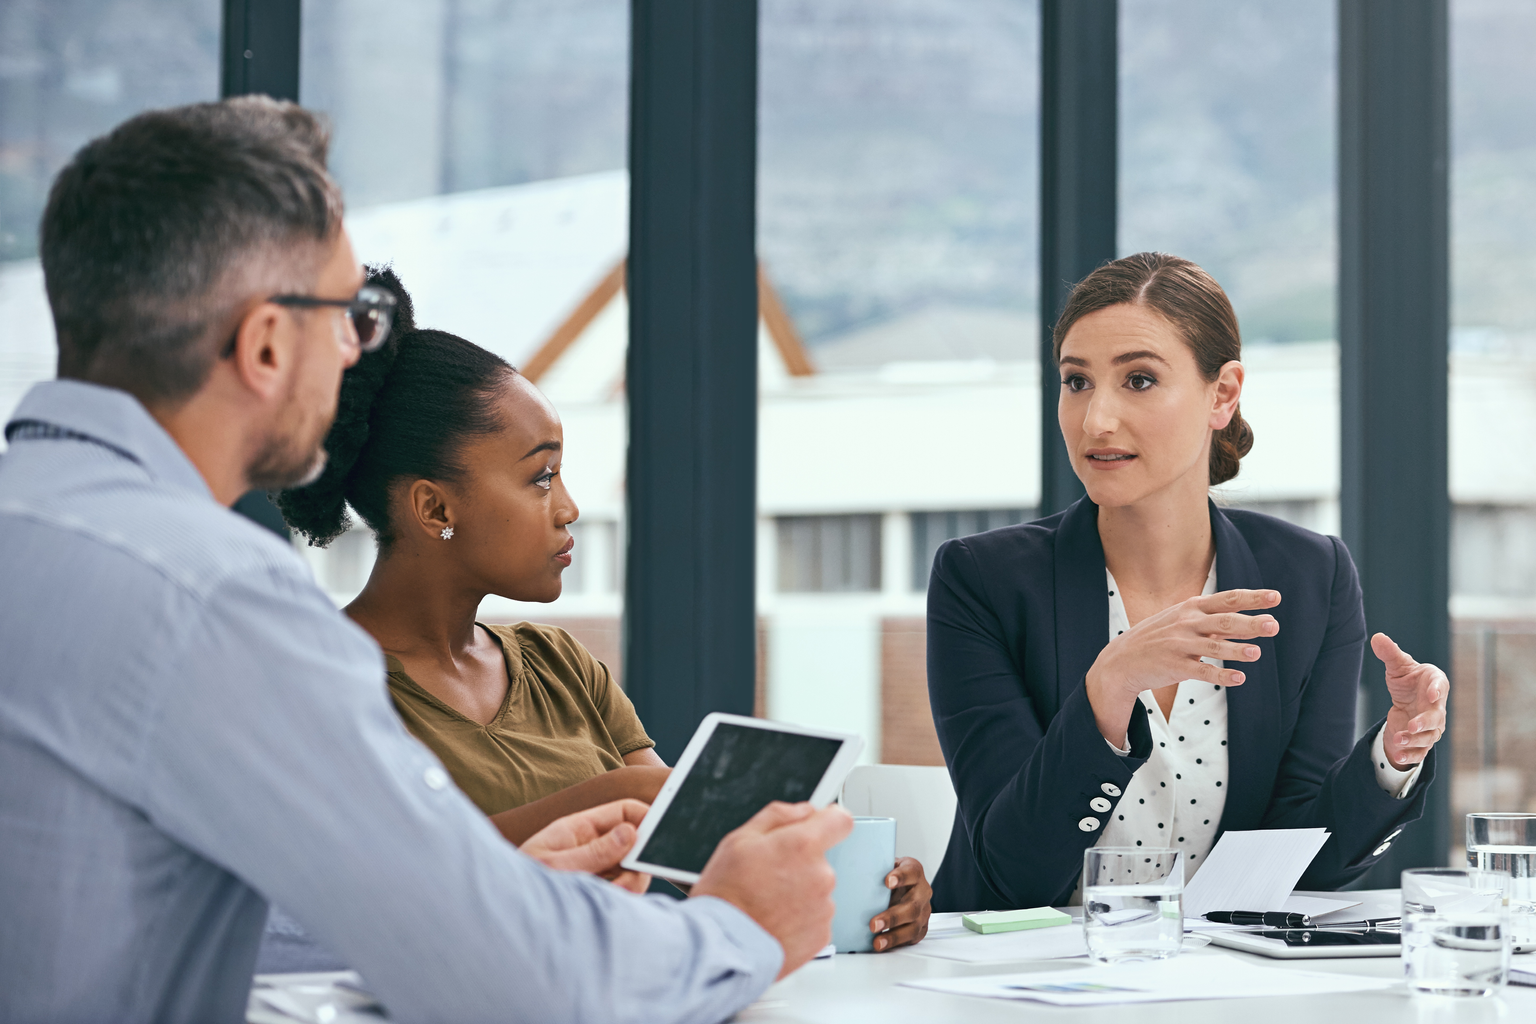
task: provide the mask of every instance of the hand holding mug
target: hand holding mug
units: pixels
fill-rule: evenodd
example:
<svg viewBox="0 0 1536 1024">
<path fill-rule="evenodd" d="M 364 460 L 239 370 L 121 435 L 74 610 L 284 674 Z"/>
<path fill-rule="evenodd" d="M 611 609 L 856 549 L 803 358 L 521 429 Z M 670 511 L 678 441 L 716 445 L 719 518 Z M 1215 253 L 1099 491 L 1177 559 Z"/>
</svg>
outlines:
<svg viewBox="0 0 1536 1024">
<path fill-rule="evenodd" d="M 891 892 L 889 908 L 870 921 L 869 930 L 875 934 L 873 949 L 877 952 L 884 952 L 897 947 L 917 943 L 926 936 L 931 912 L 932 889 L 926 877 L 922 864 L 913 857 L 898 857 L 893 870 L 884 878 L 884 884 Z"/>
</svg>

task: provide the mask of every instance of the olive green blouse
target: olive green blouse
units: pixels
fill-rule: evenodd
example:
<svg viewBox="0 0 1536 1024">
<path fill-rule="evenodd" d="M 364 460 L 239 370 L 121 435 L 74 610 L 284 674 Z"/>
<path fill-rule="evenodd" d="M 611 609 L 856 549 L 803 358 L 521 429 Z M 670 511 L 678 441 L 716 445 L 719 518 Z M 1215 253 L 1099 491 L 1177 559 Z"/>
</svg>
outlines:
<svg viewBox="0 0 1536 1024">
<path fill-rule="evenodd" d="M 388 657 L 388 685 L 392 701 L 410 731 L 435 752 L 457 784 L 486 815 L 520 806 L 624 765 L 624 755 L 653 745 L 624 692 L 614 683 L 608 669 L 562 628 L 524 622 L 516 625 L 482 625 L 502 646 L 510 685 L 501 707 L 492 722 L 483 726 L 454 710 L 408 677 L 399 659 Z"/>
</svg>

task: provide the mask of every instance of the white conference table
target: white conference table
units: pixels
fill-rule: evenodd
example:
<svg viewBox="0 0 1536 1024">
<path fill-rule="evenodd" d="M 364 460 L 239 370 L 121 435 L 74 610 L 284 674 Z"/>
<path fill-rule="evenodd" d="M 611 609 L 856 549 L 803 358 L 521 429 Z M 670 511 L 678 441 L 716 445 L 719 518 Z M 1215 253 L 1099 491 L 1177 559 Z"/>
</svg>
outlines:
<svg viewBox="0 0 1536 1024">
<path fill-rule="evenodd" d="M 816 960 L 769 988 L 762 998 L 732 1018 L 744 1024 L 847 1024 L 867 1021 L 882 1024 L 929 1024 L 944 1021 L 963 1021 L 967 1024 L 1046 1019 L 1092 1024 L 1225 1024 L 1239 1017 L 1243 1024 L 1372 1024 L 1386 1021 L 1407 1024 L 1522 1024 L 1536 1021 L 1536 988 L 1508 985 L 1500 997 L 1477 999 L 1413 996 L 1402 986 L 1367 992 L 1281 998 L 1185 1001 L 1097 1007 L 1057 1007 L 1039 1003 L 944 994 L 900 985 L 907 980 L 1071 969 L 1075 965 L 1088 966 L 1085 959 L 1023 960 L 970 963 L 923 955 L 919 946 L 883 954 L 844 954 Z M 1202 958 L 1227 956 L 1282 970 L 1320 971 L 1401 979 L 1401 959 L 1396 957 L 1280 961 L 1211 945 L 1186 951 L 1180 956 Z M 1354 893 L 1367 899 L 1363 916 L 1382 916 L 1397 900 L 1396 890 Z M 1536 971 L 1536 953 L 1514 957 L 1514 966 Z M 261 981 L 279 984 L 306 976 L 265 975 Z M 330 1018 L 337 1023 L 380 1019 L 344 1014 Z M 253 1014 L 252 1021 L 268 1024 L 277 1018 Z"/>
<path fill-rule="evenodd" d="M 1470 999 L 1412 996 L 1402 987 L 1378 991 L 1286 998 L 1188 1001 L 1093 1007 L 1058 1007 L 1032 1002 L 951 995 L 900 986 L 906 980 L 1065 969 L 1084 960 L 1023 961 L 971 964 L 897 951 L 879 955 L 841 955 L 814 962 L 769 989 L 762 999 L 733 1018 L 745 1024 L 831 1024 L 869 1021 L 884 1024 L 913 1024 L 952 1021 L 980 1024 L 1048 1019 L 1091 1024 L 1225 1024 L 1238 1019 L 1244 1024 L 1372 1024 L 1391 1021 L 1406 1024 L 1519 1024 L 1536 1021 L 1536 988 L 1508 986 L 1498 998 Z M 1324 971 L 1387 978 L 1401 978 L 1400 958 L 1281 961 L 1212 946 L 1180 954 L 1191 957 L 1229 956 L 1284 970 Z M 1517 962 L 1536 959 L 1532 955 L 1517 958 Z"/>
</svg>

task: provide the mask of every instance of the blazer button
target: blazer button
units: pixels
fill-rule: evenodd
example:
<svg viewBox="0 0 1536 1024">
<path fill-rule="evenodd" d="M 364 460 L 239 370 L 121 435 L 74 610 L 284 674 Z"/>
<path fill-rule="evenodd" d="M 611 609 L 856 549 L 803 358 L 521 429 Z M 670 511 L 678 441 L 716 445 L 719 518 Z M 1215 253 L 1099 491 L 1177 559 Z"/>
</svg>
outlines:
<svg viewBox="0 0 1536 1024">
<path fill-rule="evenodd" d="M 1084 817 L 1079 821 L 1078 826 L 1082 832 L 1092 832 L 1099 828 L 1101 823 L 1097 818 L 1091 817 Z"/>
<path fill-rule="evenodd" d="M 1121 796 L 1122 792 L 1120 788 L 1114 784 L 1106 782 L 1101 785 L 1101 791 L 1107 796 L 1114 798 Z"/>
<path fill-rule="evenodd" d="M 1372 852 L 1372 856 L 1379 856 L 1385 853 L 1390 847 L 1392 845 L 1390 841 L 1386 841 L 1381 844 Z"/>
<path fill-rule="evenodd" d="M 1102 797 L 1095 797 L 1090 802 L 1090 806 L 1093 811 L 1101 813 L 1105 813 L 1111 810 L 1112 806 L 1109 800 Z"/>
</svg>

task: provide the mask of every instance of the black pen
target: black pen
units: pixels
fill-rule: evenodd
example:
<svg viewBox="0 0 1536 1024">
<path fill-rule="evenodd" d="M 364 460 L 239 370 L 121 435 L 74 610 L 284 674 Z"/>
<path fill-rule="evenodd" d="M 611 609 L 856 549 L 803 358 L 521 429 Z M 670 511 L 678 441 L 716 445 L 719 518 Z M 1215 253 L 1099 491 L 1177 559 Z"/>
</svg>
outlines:
<svg viewBox="0 0 1536 1024">
<path fill-rule="evenodd" d="M 1241 925 L 1260 925 L 1275 928 L 1290 928 L 1307 927 L 1311 925 L 1310 915 L 1296 913 L 1235 911 L 1228 912 L 1211 912 L 1203 915 L 1208 922 Z"/>
<path fill-rule="evenodd" d="M 1352 930 L 1400 930 L 1401 917 L 1391 917 L 1389 918 L 1367 919 L 1358 921 L 1340 922 L 1317 926 L 1331 930 L 1347 929 Z"/>
<path fill-rule="evenodd" d="M 1369 919 L 1321 924 L 1313 924 L 1292 926 L 1292 930 L 1356 931 L 1360 932 L 1375 931 L 1401 931 L 1401 921 L 1399 917 Z M 1270 927 L 1264 925 L 1252 925 L 1251 928 L 1259 928 Z"/>
</svg>

